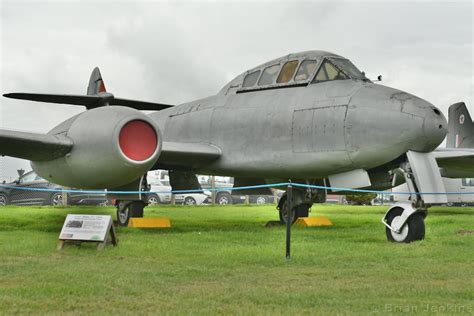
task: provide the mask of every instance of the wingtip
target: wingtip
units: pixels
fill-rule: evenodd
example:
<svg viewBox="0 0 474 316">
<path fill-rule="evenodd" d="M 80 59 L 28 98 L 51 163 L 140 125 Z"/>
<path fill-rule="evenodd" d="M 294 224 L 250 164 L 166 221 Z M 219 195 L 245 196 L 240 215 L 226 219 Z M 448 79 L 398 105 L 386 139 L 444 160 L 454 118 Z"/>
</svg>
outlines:
<svg viewBox="0 0 474 316">
<path fill-rule="evenodd" d="M 14 99 L 17 99 L 18 97 L 21 93 L 6 93 L 2 95 L 4 96 L 3 97 Z"/>
</svg>

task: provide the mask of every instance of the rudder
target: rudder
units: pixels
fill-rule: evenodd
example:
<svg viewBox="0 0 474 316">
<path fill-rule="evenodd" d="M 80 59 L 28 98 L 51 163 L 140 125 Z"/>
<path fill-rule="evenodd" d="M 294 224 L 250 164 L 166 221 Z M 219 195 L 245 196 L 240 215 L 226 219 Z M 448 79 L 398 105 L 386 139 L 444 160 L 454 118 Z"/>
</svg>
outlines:
<svg viewBox="0 0 474 316">
<path fill-rule="evenodd" d="M 89 84 L 87 90 L 87 95 L 96 95 L 100 93 L 106 92 L 106 88 L 99 69 L 98 67 L 95 67 L 92 72 L 90 77 Z"/>
</svg>

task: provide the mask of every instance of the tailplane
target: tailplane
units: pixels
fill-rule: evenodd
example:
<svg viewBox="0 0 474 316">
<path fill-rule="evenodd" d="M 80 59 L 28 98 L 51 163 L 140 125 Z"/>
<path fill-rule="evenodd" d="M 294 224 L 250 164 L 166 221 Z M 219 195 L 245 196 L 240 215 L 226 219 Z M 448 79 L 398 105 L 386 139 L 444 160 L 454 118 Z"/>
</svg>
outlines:
<svg viewBox="0 0 474 316">
<path fill-rule="evenodd" d="M 5 94 L 2 96 L 9 98 L 34 101 L 40 102 L 78 105 L 82 105 L 89 109 L 105 106 L 114 105 L 129 107 L 139 110 L 159 111 L 174 106 L 168 104 L 149 102 L 119 98 L 106 91 L 105 85 L 98 67 L 96 67 L 92 72 L 87 89 L 87 95 L 71 95 L 49 94 L 25 93 L 11 93 Z"/>
<path fill-rule="evenodd" d="M 449 107 L 448 118 L 448 130 L 446 148 L 474 148 L 474 124 L 472 120 L 468 110 L 464 102 L 460 102 L 454 104 Z"/>
</svg>

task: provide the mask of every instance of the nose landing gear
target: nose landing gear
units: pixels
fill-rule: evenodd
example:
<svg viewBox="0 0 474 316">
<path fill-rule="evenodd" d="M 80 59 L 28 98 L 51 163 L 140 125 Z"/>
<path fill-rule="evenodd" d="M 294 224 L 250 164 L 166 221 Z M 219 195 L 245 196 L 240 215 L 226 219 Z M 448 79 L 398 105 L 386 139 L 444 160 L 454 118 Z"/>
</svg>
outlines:
<svg viewBox="0 0 474 316">
<path fill-rule="evenodd" d="M 425 227 L 424 220 L 427 215 L 427 210 L 429 206 L 425 204 L 417 185 L 415 176 L 409 162 L 407 162 L 402 164 L 395 175 L 395 176 L 403 176 L 407 185 L 410 197 L 408 202 L 400 202 L 391 207 L 382 219 L 382 223 L 386 226 L 386 235 L 389 242 L 409 243 L 414 241 L 423 240 L 425 236 Z"/>
<path fill-rule="evenodd" d="M 390 208 L 382 220 L 382 222 L 386 227 L 386 235 L 388 240 L 392 242 L 408 243 L 415 241 L 424 239 L 425 233 L 425 229 L 424 218 L 426 217 L 427 213 L 426 209 L 417 209 L 412 206 L 411 203 L 398 203 Z"/>
</svg>

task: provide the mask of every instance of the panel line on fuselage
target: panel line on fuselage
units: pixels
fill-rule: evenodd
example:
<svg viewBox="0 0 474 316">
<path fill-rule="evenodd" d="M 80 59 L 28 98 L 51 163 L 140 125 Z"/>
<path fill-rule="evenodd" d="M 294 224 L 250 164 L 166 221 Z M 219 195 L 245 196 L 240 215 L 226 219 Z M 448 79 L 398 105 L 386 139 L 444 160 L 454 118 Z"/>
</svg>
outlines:
<svg viewBox="0 0 474 316">
<path fill-rule="evenodd" d="M 285 88 L 292 88 L 308 86 L 309 84 L 309 82 L 304 82 L 306 83 L 289 84 L 274 86 L 259 87 L 253 88 L 248 88 L 237 90 L 236 93 L 237 94 L 243 93 L 260 91 L 265 90 L 282 89 Z"/>
</svg>

